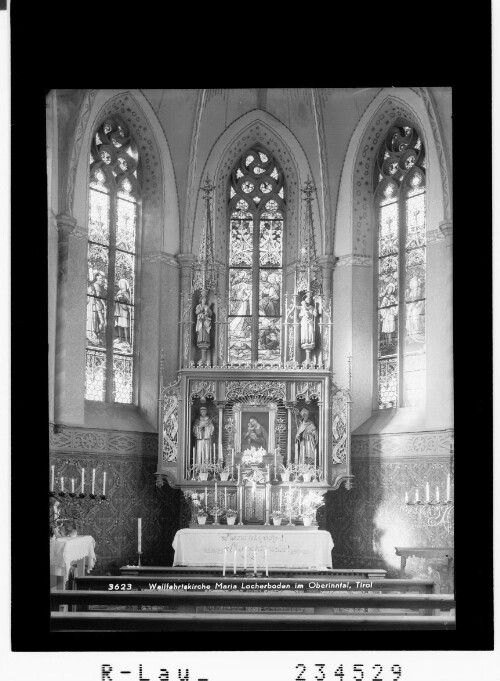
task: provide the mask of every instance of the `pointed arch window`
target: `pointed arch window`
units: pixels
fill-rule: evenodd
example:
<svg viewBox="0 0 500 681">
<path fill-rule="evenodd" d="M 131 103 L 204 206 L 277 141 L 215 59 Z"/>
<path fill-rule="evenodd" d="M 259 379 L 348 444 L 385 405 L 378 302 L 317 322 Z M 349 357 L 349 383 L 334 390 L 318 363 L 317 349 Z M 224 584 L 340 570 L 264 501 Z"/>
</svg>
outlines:
<svg viewBox="0 0 500 681">
<path fill-rule="evenodd" d="M 378 407 L 382 409 L 398 406 L 419 406 L 425 401 L 425 369 L 426 229 L 425 225 L 426 199 L 426 166 L 424 146 L 416 129 L 404 122 L 390 130 L 379 153 L 375 178 L 375 204 L 378 232 L 376 243 L 377 283 L 377 365 Z"/>
<path fill-rule="evenodd" d="M 281 334 L 285 193 L 282 172 L 271 154 L 261 146 L 254 146 L 242 156 L 232 173 L 229 191 L 229 287 L 228 352 L 230 362 L 279 362 L 281 357 Z"/>
<path fill-rule="evenodd" d="M 111 117 L 102 122 L 93 136 L 90 155 L 90 179 L 88 209 L 88 254 L 87 261 L 88 277 L 87 300 L 85 397 L 89 400 L 124 403 L 132 403 L 134 399 L 134 372 L 136 261 L 140 194 L 139 174 L 140 168 L 138 149 L 126 125 L 119 117 Z"/>
</svg>

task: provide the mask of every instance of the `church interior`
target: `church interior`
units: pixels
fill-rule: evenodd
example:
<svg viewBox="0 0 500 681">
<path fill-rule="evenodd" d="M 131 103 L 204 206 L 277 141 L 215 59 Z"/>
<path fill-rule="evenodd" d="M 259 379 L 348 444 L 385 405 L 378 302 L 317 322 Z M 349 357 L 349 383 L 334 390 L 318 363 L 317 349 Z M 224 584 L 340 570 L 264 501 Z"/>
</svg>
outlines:
<svg viewBox="0 0 500 681">
<path fill-rule="evenodd" d="M 454 628 L 454 422 L 453 347 L 452 93 L 449 87 L 360 88 L 108 89 L 51 89 L 46 100 L 48 205 L 49 521 L 51 549 L 52 625 L 56 631 L 239 628 L 308 627 L 330 629 L 445 629 Z M 152 577 L 171 587 L 147 589 Z M 312 582 L 331 586 L 307 588 Z"/>
</svg>

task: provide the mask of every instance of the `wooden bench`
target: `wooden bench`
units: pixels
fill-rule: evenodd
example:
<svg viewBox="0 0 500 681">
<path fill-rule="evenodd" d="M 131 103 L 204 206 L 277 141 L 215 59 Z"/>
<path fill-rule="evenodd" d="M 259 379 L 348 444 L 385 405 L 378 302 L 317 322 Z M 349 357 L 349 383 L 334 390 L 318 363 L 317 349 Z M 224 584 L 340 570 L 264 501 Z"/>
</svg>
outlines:
<svg viewBox="0 0 500 681">
<path fill-rule="evenodd" d="M 448 615 L 435 616 L 335 615 L 302 615 L 291 613 L 220 614 L 190 613 L 84 612 L 53 612 L 51 620 L 51 629 L 58 632 L 87 631 L 99 632 L 118 631 L 228 631 L 257 630 L 261 631 L 292 630 L 363 631 L 386 630 L 455 630 L 455 617 Z"/>
<path fill-rule="evenodd" d="M 356 582 L 366 580 L 346 579 L 314 575 L 306 577 L 284 577 L 280 578 L 275 576 L 254 578 L 234 577 L 230 574 L 226 577 L 221 577 L 220 570 L 217 576 L 213 575 L 199 576 L 171 574 L 152 577 L 145 575 L 99 576 L 88 575 L 83 577 L 77 577 L 74 581 L 73 587 L 78 590 L 83 590 L 87 589 L 108 591 L 111 584 L 118 592 L 122 586 L 125 591 L 130 583 L 132 590 L 149 590 L 151 584 L 179 585 L 184 583 L 209 585 L 213 588 L 216 583 L 224 583 L 230 585 L 242 585 L 272 583 L 290 584 L 292 589 L 297 585 L 302 586 L 304 591 L 319 590 L 315 585 L 311 587 L 309 583 L 350 583 L 352 588 L 356 588 Z M 430 594 L 435 592 L 435 583 L 431 580 L 409 579 L 374 579 L 369 581 L 372 585 L 371 590 L 389 592 L 407 592 L 411 591 Z"/>
<path fill-rule="evenodd" d="M 269 576 L 275 577 L 310 576 L 316 575 L 337 578 L 345 577 L 352 579 L 360 578 L 364 580 L 377 579 L 381 579 L 385 577 L 386 571 L 382 569 L 340 569 L 336 568 L 332 569 L 327 568 L 314 570 L 298 568 L 269 568 Z M 184 575 L 188 576 L 199 575 L 222 575 L 222 567 L 188 567 L 178 566 L 174 567 L 152 566 L 122 566 L 120 569 L 120 574 L 125 575 L 149 575 L 158 577 L 163 576 Z M 232 566 L 228 566 L 228 572 L 232 570 Z M 258 569 L 262 573 L 262 566 Z M 238 571 L 242 575 L 242 569 Z"/>
</svg>

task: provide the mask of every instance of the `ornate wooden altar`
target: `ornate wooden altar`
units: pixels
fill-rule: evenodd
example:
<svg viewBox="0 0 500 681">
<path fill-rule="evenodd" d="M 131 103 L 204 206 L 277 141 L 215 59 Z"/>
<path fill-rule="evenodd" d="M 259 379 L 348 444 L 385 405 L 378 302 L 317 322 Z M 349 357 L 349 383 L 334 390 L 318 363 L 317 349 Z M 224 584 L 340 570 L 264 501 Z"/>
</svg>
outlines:
<svg viewBox="0 0 500 681">
<path fill-rule="evenodd" d="M 351 479 L 349 437 L 349 393 L 336 386 L 329 371 L 322 369 L 257 369 L 207 367 L 181 369 L 177 382 L 162 387 L 159 402 L 159 421 L 162 425 L 160 432 L 157 484 L 161 486 L 166 479 L 171 486 L 182 488 L 184 492 L 207 492 L 209 506 L 214 505 L 215 483 L 218 483 L 217 500 L 220 506 L 222 493 L 227 507 L 239 510 L 239 523 L 255 522 L 268 523 L 270 514 L 281 505 L 289 510 L 290 494 L 294 496 L 293 517 L 300 515 L 298 488 L 304 495 L 309 489 L 323 494 L 330 489 L 337 489 L 343 482 L 349 489 Z M 312 481 L 305 482 L 300 470 L 301 461 L 296 439 L 300 415 L 305 408 L 317 431 L 317 445 L 314 462 L 317 472 Z M 259 465 L 245 462 L 243 454 L 246 447 L 244 440 L 251 418 L 260 426 L 267 454 Z M 202 408 L 213 424 L 208 454 L 204 461 L 200 460 L 193 428 Z M 295 474 L 288 480 L 282 466 L 289 468 L 291 463 L 295 466 Z M 208 480 L 203 479 L 204 468 L 209 469 Z M 220 470 L 214 474 L 214 463 Z"/>
</svg>

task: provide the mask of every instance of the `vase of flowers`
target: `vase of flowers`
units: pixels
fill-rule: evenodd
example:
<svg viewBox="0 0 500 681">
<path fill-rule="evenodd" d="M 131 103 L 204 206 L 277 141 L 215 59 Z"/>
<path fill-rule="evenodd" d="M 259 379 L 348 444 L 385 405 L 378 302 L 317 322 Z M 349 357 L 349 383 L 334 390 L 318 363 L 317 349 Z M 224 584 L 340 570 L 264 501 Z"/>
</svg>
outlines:
<svg viewBox="0 0 500 681">
<path fill-rule="evenodd" d="M 313 515 L 311 514 L 302 514 L 302 519 L 304 527 L 305 526 L 311 526 L 313 519 Z"/>
<path fill-rule="evenodd" d="M 226 481 L 229 479 L 230 473 L 230 468 L 227 466 L 225 466 L 221 469 L 220 474 L 220 480 L 222 481 Z"/>
<path fill-rule="evenodd" d="M 273 525 L 281 525 L 282 520 L 283 518 L 283 514 L 282 512 L 277 510 L 278 511 L 274 511 L 272 515 Z"/>
<path fill-rule="evenodd" d="M 288 482 L 290 479 L 290 477 L 294 471 L 294 465 L 289 463 L 289 464 L 281 466 L 280 473 L 281 480 L 284 482 Z"/>
<path fill-rule="evenodd" d="M 203 525 L 205 526 L 208 515 L 204 510 L 200 509 L 199 511 L 198 509 L 197 520 L 198 524 Z"/>
<path fill-rule="evenodd" d="M 236 520 L 237 515 L 237 511 L 229 508 L 225 510 L 225 514 L 226 520 L 228 525 L 234 525 Z"/>
<path fill-rule="evenodd" d="M 200 481 L 204 481 L 208 480 L 209 473 L 211 469 L 210 465 L 206 463 L 203 463 L 198 465 L 198 474 Z"/>
</svg>

